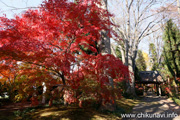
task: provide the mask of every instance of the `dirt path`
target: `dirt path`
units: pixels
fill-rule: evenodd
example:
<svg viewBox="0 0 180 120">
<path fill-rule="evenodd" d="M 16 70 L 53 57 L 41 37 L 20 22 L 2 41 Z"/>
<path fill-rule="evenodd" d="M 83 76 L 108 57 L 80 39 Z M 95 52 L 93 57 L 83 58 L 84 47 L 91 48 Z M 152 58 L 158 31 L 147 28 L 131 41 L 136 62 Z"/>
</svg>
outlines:
<svg viewBox="0 0 180 120">
<path fill-rule="evenodd" d="M 30 102 L 26 102 L 24 103 L 13 103 L 7 104 L 3 106 L 0 107 L 0 112 L 5 111 L 10 111 L 19 110 L 31 107 Z"/>
<path fill-rule="evenodd" d="M 127 114 L 130 116 L 122 119 L 123 120 L 173 120 L 173 118 L 180 114 L 180 106 L 176 105 L 171 99 L 168 99 L 164 97 L 160 97 L 152 94 L 149 94 L 148 96 L 143 99 L 141 103 L 135 106 L 132 111 L 131 114 Z M 179 120 L 180 120 L 180 119 L 176 119 Z"/>
</svg>

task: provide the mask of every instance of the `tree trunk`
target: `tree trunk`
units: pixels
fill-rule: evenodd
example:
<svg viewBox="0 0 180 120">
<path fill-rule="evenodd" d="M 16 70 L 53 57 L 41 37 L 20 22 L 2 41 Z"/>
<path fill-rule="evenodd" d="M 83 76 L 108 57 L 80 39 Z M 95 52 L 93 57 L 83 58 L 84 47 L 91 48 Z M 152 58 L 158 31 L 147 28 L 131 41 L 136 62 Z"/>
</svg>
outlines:
<svg viewBox="0 0 180 120">
<path fill-rule="evenodd" d="M 160 97 L 161 95 L 161 88 L 159 84 L 158 85 L 158 91 Z"/>
<path fill-rule="evenodd" d="M 173 79 L 173 84 L 175 91 L 176 95 L 178 95 L 178 87 L 175 79 Z"/>
<path fill-rule="evenodd" d="M 131 81 L 129 82 L 129 86 L 128 90 L 129 88 L 128 92 L 134 96 L 136 96 L 135 89 L 135 76 L 134 78 L 135 71 L 134 73 L 135 69 L 134 71 L 135 66 L 134 68 L 135 65 L 133 61 L 133 59 L 129 59 L 128 62 L 129 60 L 128 64 L 129 62 L 129 66 L 128 66 L 130 74 L 130 79 Z"/>
<path fill-rule="evenodd" d="M 111 46 L 112 55 L 115 55 L 113 56 L 117 57 L 116 52 L 112 45 Z"/>
<path fill-rule="evenodd" d="M 46 88 L 45 82 L 42 83 L 43 89 L 42 100 L 42 104 L 45 104 L 46 100 L 45 94 L 46 92 L 47 86 Z"/>
<path fill-rule="evenodd" d="M 119 45 L 120 50 L 122 59 L 123 64 L 125 64 L 125 54 L 123 48 Z"/>
<path fill-rule="evenodd" d="M 179 15 L 180 13 L 180 5 L 179 0 L 177 0 L 177 6 Z"/>
<path fill-rule="evenodd" d="M 100 47 L 100 51 L 103 55 L 107 54 L 111 54 L 110 37 L 109 39 L 108 32 L 110 31 L 106 31 L 102 30 L 101 33 L 101 40 Z M 112 95 L 113 97 L 112 106 L 115 110 L 116 106 L 116 102 L 114 92 L 114 84 L 113 80 L 109 75 L 109 82 L 112 88 Z M 101 5 L 102 8 L 107 10 L 108 9 L 107 6 L 107 0 L 102 0 L 102 7 Z"/>
<path fill-rule="evenodd" d="M 169 75 L 168 77 L 168 81 L 167 79 L 168 83 L 168 87 L 170 91 L 171 89 L 171 85 Z"/>
</svg>

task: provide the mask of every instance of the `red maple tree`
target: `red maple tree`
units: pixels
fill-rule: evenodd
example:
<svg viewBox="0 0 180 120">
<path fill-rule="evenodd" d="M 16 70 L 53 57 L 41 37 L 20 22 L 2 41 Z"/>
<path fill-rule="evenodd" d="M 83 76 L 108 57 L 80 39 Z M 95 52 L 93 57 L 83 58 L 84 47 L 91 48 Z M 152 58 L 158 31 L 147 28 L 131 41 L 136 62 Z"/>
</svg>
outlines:
<svg viewBox="0 0 180 120">
<path fill-rule="evenodd" d="M 35 10 L 30 9 L 13 19 L 9 19 L 4 16 L 0 17 L 0 53 L 1 59 L 6 59 L 6 58 L 28 64 L 32 65 L 32 70 L 29 71 L 29 76 L 33 76 L 29 85 L 34 85 L 36 81 L 46 82 L 48 85 L 52 86 L 56 83 L 51 83 L 52 79 L 57 80 L 57 83 L 62 84 L 70 91 L 72 91 L 70 97 L 67 97 L 67 101 L 72 102 L 82 101 L 83 94 L 99 99 L 104 99 L 108 103 L 112 98 L 109 85 L 109 77 L 113 78 L 116 86 L 117 82 L 125 80 L 128 75 L 128 69 L 124 66 L 120 60 L 112 55 L 102 55 L 98 49 L 98 43 L 101 39 L 100 31 L 104 30 L 109 31 L 109 38 L 114 32 L 108 27 L 112 24 L 109 19 L 110 14 L 105 10 L 99 7 L 101 3 L 99 0 L 81 1 L 74 3 L 67 0 L 49 0 L 43 2 L 39 8 Z M 35 70 L 39 70 L 48 76 L 48 80 L 43 79 L 35 74 Z M 120 95 L 118 86 L 114 91 Z M 85 81 L 92 81 L 92 84 L 87 85 Z"/>
</svg>

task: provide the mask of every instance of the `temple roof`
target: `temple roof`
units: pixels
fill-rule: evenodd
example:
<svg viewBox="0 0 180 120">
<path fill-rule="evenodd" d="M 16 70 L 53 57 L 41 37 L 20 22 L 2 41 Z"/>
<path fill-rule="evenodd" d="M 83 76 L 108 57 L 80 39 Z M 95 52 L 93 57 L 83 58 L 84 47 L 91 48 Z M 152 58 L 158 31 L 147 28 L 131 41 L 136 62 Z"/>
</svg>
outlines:
<svg viewBox="0 0 180 120">
<path fill-rule="evenodd" d="M 163 79 L 162 77 L 158 71 L 140 71 L 139 74 L 141 78 L 138 82 L 137 80 L 137 83 L 148 83 L 146 84 L 151 83 L 155 83 L 159 84 L 165 81 Z"/>
</svg>

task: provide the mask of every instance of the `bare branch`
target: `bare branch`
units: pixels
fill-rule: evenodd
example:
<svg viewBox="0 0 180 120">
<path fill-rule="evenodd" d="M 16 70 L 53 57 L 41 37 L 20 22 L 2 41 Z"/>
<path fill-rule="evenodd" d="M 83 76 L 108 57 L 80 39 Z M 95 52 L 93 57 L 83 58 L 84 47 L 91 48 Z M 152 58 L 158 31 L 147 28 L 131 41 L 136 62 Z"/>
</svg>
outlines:
<svg viewBox="0 0 180 120">
<path fill-rule="evenodd" d="M 32 9 L 41 8 L 39 7 L 28 7 L 20 8 L 12 6 L 10 6 L 5 3 L 1 0 L 0 1 L 0 2 L 6 6 L 6 7 L 13 8 L 10 10 L 14 10 L 25 9 Z"/>
</svg>

